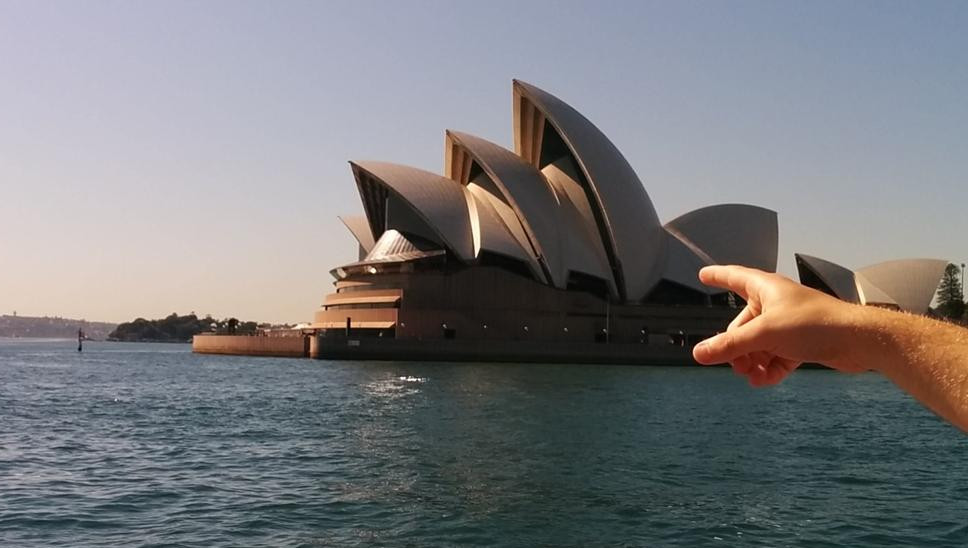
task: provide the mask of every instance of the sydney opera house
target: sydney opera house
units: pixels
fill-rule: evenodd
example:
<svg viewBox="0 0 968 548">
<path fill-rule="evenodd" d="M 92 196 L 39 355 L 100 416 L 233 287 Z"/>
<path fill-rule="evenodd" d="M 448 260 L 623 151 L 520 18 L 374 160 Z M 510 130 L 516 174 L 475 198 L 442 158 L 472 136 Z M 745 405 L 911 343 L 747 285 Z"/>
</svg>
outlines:
<svg viewBox="0 0 968 548">
<path fill-rule="evenodd" d="M 513 151 L 473 135 L 456 131 L 445 132 L 443 175 L 385 162 L 355 161 L 350 163 L 365 214 L 340 218 L 359 243 L 359 258 L 332 270 L 336 287 L 316 313 L 312 327 L 319 333 L 318 354 L 325 357 L 401 357 L 411 354 L 460 359 L 475 358 L 519 360 L 557 359 L 647 362 L 652 358 L 667 360 L 677 353 L 687 358 L 692 343 L 723 329 L 742 303 L 734 296 L 698 283 L 697 271 L 708 264 L 740 264 L 773 271 L 777 262 L 777 213 L 754 205 L 726 204 L 699 208 L 662 224 L 642 182 L 615 145 L 596 126 L 564 101 L 528 83 L 513 81 Z"/>
<path fill-rule="evenodd" d="M 593 363 L 692 364 L 691 347 L 700 340 L 724 329 L 744 304 L 737 296 L 700 284 L 696 274 L 706 264 L 740 264 L 768 271 L 776 270 L 778 233 L 776 212 L 752 205 L 726 204 L 701 207 L 662 224 L 642 182 L 613 143 L 583 115 L 558 98 L 528 83 L 513 81 L 513 151 L 465 132 L 445 131 L 443 175 L 403 165 L 371 161 L 349 162 L 362 203 L 363 214 L 340 217 L 358 243 L 358 259 L 333 269 L 335 291 L 326 296 L 311 325 L 272 337 L 196 336 L 193 345 L 195 352 L 332 358 L 582 362 Z M 795 255 L 801 283 L 850 302 L 927 314 L 947 262 L 928 259 L 888 261 L 854 271 L 811 255 Z"/>
</svg>

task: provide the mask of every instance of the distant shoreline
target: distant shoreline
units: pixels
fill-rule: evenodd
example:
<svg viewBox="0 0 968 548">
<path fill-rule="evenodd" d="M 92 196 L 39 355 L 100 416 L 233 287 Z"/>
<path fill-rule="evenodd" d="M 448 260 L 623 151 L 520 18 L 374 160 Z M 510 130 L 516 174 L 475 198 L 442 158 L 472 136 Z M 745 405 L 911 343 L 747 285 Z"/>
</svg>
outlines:
<svg viewBox="0 0 968 548">
<path fill-rule="evenodd" d="M 46 342 L 68 342 L 77 343 L 77 338 L 61 337 L 42 337 L 0 336 L 0 341 Z M 85 339 L 84 343 L 154 343 L 177 344 L 191 344 L 190 340 L 186 341 L 174 340 L 137 340 L 129 341 L 102 339 Z"/>
<path fill-rule="evenodd" d="M 76 337 L 75 339 L 63 337 L 32 337 L 10 336 L 4 336 L 0 336 L 0 341 L 14 341 L 37 342 L 58 342 L 62 341 L 67 342 L 73 341 L 76 342 Z"/>
</svg>

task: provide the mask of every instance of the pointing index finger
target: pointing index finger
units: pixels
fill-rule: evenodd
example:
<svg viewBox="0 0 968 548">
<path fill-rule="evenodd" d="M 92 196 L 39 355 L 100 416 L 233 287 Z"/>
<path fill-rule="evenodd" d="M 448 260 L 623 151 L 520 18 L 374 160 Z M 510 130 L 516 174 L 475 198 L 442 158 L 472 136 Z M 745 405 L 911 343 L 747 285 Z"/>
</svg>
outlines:
<svg viewBox="0 0 968 548">
<path fill-rule="evenodd" d="M 756 270 L 736 265 L 723 266 L 719 265 L 703 267 L 699 273 L 700 281 L 706 285 L 727 289 L 737 294 L 745 300 L 749 300 L 749 294 L 754 293 L 762 273 Z"/>
</svg>

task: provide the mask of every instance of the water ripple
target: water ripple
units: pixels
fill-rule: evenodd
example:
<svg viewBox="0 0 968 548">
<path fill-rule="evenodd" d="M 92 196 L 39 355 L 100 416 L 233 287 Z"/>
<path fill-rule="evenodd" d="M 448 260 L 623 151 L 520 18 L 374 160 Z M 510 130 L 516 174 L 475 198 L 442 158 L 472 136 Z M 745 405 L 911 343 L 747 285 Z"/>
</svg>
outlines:
<svg viewBox="0 0 968 548">
<path fill-rule="evenodd" d="M 179 345 L 89 344 L 79 356 L 67 342 L 23 343 L 0 341 L 0 545 L 5 546 L 517 546 L 963 546 L 968 544 L 968 489 L 961 471 L 968 444 L 960 433 L 939 421 L 875 375 L 849 377 L 807 370 L 777 389 L 754 391 L 725 371 L 700 369 L 462 364 L 340 363 L 192 355 Z"/>
</svg>

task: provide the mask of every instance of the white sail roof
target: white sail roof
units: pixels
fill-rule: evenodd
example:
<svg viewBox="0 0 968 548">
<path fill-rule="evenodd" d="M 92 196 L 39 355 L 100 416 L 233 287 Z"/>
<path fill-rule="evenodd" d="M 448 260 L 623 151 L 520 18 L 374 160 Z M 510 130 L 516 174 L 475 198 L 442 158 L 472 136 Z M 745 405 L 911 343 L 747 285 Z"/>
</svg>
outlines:
<svg viewBox="0 0 968 548">
<path fill-rule="evenodd" d="M 858 277 L 876 286 L 897 303 L 901 310 L 922 314 L 927 312 L 941 280 L 948 262 L 936 259 L 903 259 L 879 263 L 857 270 Z"/>
<path fill-rule="evenodd" d="M 737 264 L 774 272 L 777 264 L 778 233 L 777 216 L 775 211 L 756 206 L 744 204 L 722 204 L 701 208 L 684 214 L 666 224 L 665 229 L 700 249 L 716 264 Z"/>
<path fill-rule="evenodd" d="M 947 261 L 935 259 L 905 259 L 882 262 L 853 271 L 834 263 L 806 255 L 795 254 L 802 284 L 819 289 L 830 288 L 837 297 L 847 301 L 861 304 L 895 306 L 901 310 L 919 314 L 927 313 L 947 265 Z"/>
<path fill-rule="evenodd" d="M 391 205 L 387 200 L 396 199 L 406 205 L 425 226 L 417 228 L 411 223 L 406 228 L 417 231 L 419 235 L 434 240 L 450 249 L 459 258 L 465 261 L 474 260 L 474 254 L 470 221 L 466 199 L 462 188 L 446 178 L 414 167 L 382 162 L 351 162 L 370 225 L 375 237 L 390 228 L 403 228 L 399 226 L 392 226 Z M 429 229 L 430 233 L 424 232 L 420 228 Z"/>
<path fill-rule="evenodd" d="M 469 189 L 465 189 L 469 203 L 475 244 L 475 257 L 480 257 L 480 251 L 487 251 L 516 259 L 520 261 L 529 267 L 536 279 L 542 279 L 542 272 L 534 257 L 525 250 L 508 228 L 497 211 L 493 202 L 488 196 L 482 196 Z"/>
<path fill-rule="evenodd" d="M 599 129 L 576 110 L 558 98 L 530 84 L 513 80 L 515 151 L 533 166 L 541 168 L 541 154 L 551 140 L 560 138 L 576 162 L 593 210 L 594 217 L 620 292 L 628 299 L 638 299 L 645 296 L 658 280 L 663 268 L 666 239 L 654 207 L 640 180 L 623 155 Z M 557 135 L 545 135 L 546 124 L 553 129 Z"/>
<path fill-rule="evenodd" d="M 375 241 L 369 224 L 365 216 L 357 215 L 344 215 L 338 217 L 340 220 L 354 236 L 365 255 L 373 248 Z"/>
<path fill-rule="evenodd" d="M 706 264 L 742 264 L 771 271 L 776 268 L 777 232 L 776 212 L 743 204 L 724 204 L 691 211 L 662 227 L 646 190 L 620 151 L 585 117 L 553 95 L 524 82 L 513 81 L 515 153 L 474 135 L 448 130 L 445 147 L 445 177 L 416 168 L 383 162 L 350 162 L 367 216 L 342 218 L 365 252 L 372 252 L 386 232 L 395 231 L 381 244 L 429 243 L 436 254 L 444 251 L 465 263 L 508 266 L 503 257 L 521 261 L 538 281 L 560 288 L 589 287 L 590 277 L 599 279 L 612 295 L 632 303 L 647 298 L 661 279 L 707 294 L 722 292 L 698 283 L 697 271 Z M 846 284 L 818 259 L 806 260 L 848 298 L 859 299 L 857 286 L 852 277 Z M 372 256 L 400 257 L 401 253 L 381 253 Z M 874 295 L 877 291 L 872 284 L 863 294 Z M 876 297 L 885 300 L 886 291 Z"/>
<path fill-rule="evenodd" d="M 480 192 L 492 193 L 515 214 L 515 220 L 509 222 L 513 233 L 519 224 L 523 238 L 518 238 L 523 248 L 529 249 L 546 274 L 549 283 L 560 288 L 566 288 L 570 272 L 579 272 L 601 277 L 608 281 L 611 277 L 607 260 L 595 238 L 588 239 L 582 217 L 568 210 L 574 206 L 567 200 L 556 194 L 554 187 L 537 169 L 512 152 L 486 140 L 464 133 L 448 131 L 447 136 L 445 171 L 451 178 Z M 484 173 L 476 176 L 471 166 L 477 164 Z"/>
<path fill-rule="evenodd" d="M 801 282 L 805 285 L 828 292 L 827 289 L 840 299 L 854 303 L 861 303 L 855 279 L 854 272 L 838 264 L 805 254 L 794 254 Z M 820 284 L 815 283 L 814 277 L 819 280 Z"/>
<path fill-rule="evenodd" d="M 725 290 L 705 285 L 698 279 L 698 271 L 703 267 L 713 263 L 692 246 L 683 241 L 676 235 L 672 233 L 668 233 L 667 259 L 662 278 L 689 288 L 709 295 L 727 292 Z"/>
</svg>

